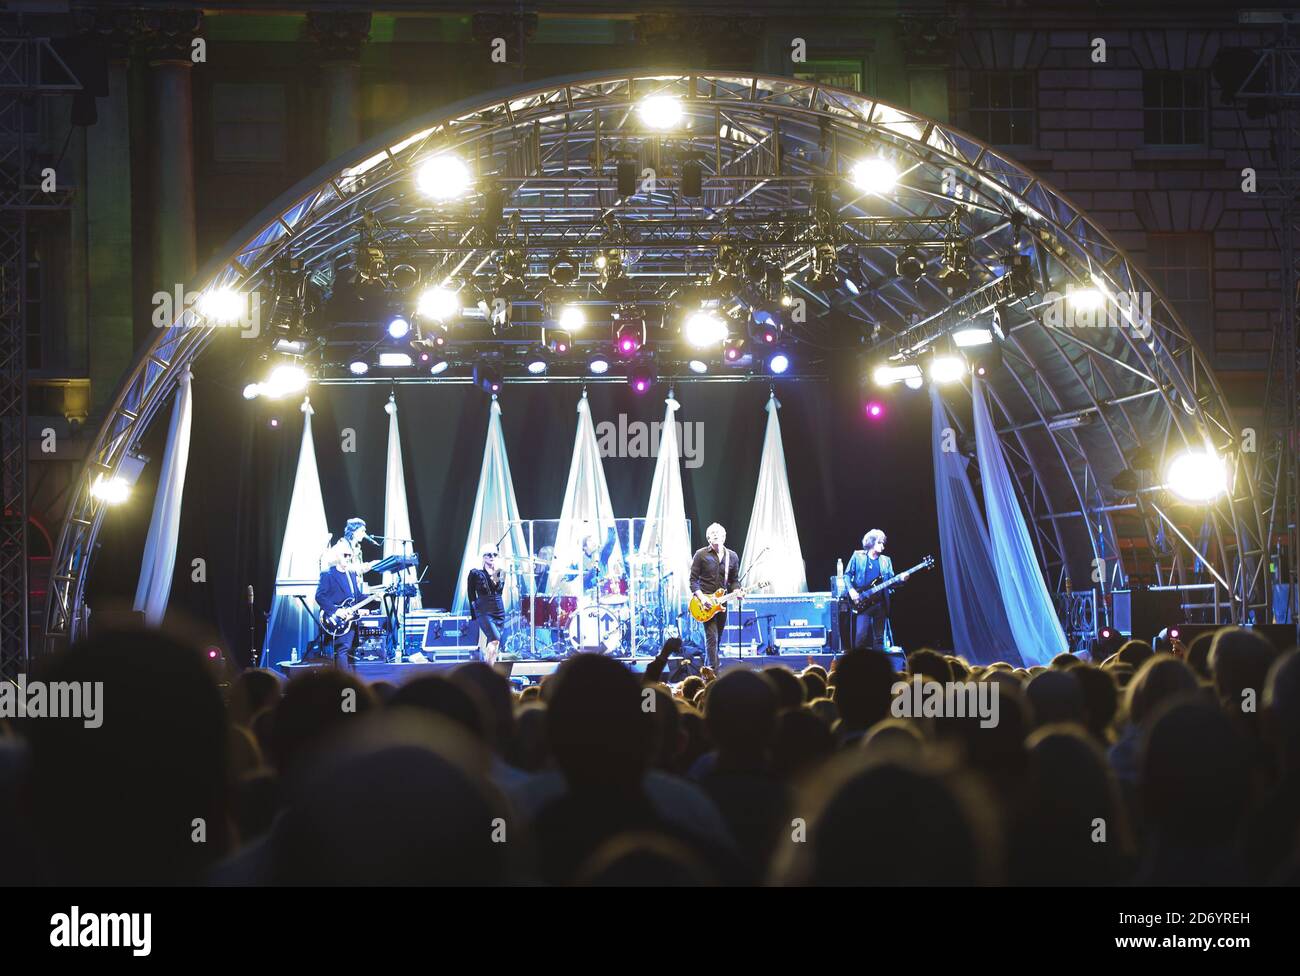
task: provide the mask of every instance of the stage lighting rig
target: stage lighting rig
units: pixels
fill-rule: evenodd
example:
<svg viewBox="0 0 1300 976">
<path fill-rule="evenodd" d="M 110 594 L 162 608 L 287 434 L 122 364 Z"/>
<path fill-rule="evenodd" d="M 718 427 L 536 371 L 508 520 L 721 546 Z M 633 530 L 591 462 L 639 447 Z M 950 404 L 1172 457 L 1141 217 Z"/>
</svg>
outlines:
<svg viewBox="0 0 1300 976">
<path fill-rule="evenodd" d="M 426 289 L 418 296 L 416 312 L 421 319 L 446 325 L 459 316 L 461 309 L 461 300 L 453 284 L 449 281 Z"/>
<path fill-rule="evenodd" d="M 624 306 L 612 313 L 615 349 L 620 357 L 626 359 L 635 356 L 645 344 L 646 333 L 644 316 L 639 309 Z"/>
<path fill-rule="evenodd" d="M 751 311 L 751 321 L 749 329 L 751 338 L 761 347 L 769 347 L 775 345 L 778 341 L 782 332 L 780 320 L 770 307 L 755 306 Z"/>
<path fill-rule="evenodd" d="M 565 287 L 570 285 L 578 279 L 580 274 L 580 266 L 577 257 L 567 250 L 561 250 L 553 257 L 548 266 L 548 275 L 552 283 L 558 287 Z"/>
<path fill-rule="evenodd" d="M 637 104 L 637 114 L 642 124 L 651 129 L 663 131 L 679 127 L 685 114 L 680 99 L 671 95 L 662 94 L 645 97 Z"/>
<path fill-rule="evenodd" d="M 768 372 L 773 375 L 784 375 L 789 369 L 792 361 L 788 352 L 780 347 L 770 352 L 767 358 L 766 364 Z"/>
<path fill-rule="evenodd" d="M 821 244 L 814 247 L 812 269 L 808 282 L 811 287 L 822 290 L 837 287 L 841 281 L 836 250 L 834 246 L 829 244 Z"/>
<path fill-rule="evenodd" d="M 516 249 L 509 249 L 503 253 L 498 265 L 494 291 L 494 297 L 500 297 L 510 300 L 521 300 L 529 297 L 526 280 L 528 262 L 524 252 Z"/>
<path fill-rule="evenodd" d="M 414 265 L 403 263 L 393 267 L 389 273 L 388 278 L 389 283 L 394 289 L 404 292 L 413 288 L 419 283 L 420 277 L 419 271 Z"/>
<path fill-rule="evenodd" d="M 486 393 L 495 394 L 501 390 L 504 382 L 501 372 L 495 365 L 484 362 L 479 362 L 473 368 L 473 381 L 475 385 Z"/>
<path fill-rule="evenodd" d="M 573 348 L 573 341 L 571 333 L 562 329 L 553 329 L 543 331 L 544 344 L 553 355 L 561 356 L 567 355 Z"/>
<path fill-rule="evenodd" d="M 682 331 L 684 338 L 689 345 L 698 348 L 719 344 L 724 341 L 728 334 L 726 322 L 715 310 L 701 308 L 689 314 Z"/>
<path fill-rule="evenodd" d="M 552 358 L 550 350 L 545 344 L 529 352 L 526 362 L 526 370 L 530 375 L 537 376 L 545 374 L 549 368 Z"/>
<path fill-rule="evenodd" d="M 723 360 L 726 365 L 735 367 L 744 365 L 749 356 L 746 348 L 747 344 L 744 338 L 738 337 L 732 337 L 725 342 L 723 348 Z"/>
<path fill-rule="evenodd" d="M 1216 499 L 1227 491 L 1229 486 L 1229 473 L 1225 459 L 1209 449 L 1183 451 L 1172 458 L 1166 469 L 1166 486 L 1182 500 L 1192 502 L 1208 502 Z"/>
<path fill-rule="evenodd" d="M 442 153 L 429 158 L 419 165 L 416 175 L 417 186 L 424 195 L 439 201 L 448 201 L 464 195 L 472 185 L 473 177 L 467 164 L 453 153 Z"/>
<path fill-rule="evenodd" d="M 624 252 L 617 248 L 609 248 L 599 253 L 595 260 L 598 276 L 599 286 L 603 294 L 610 298 L 617 299 L 625 293 L 628 285 L 624 263 Z"/>
<path fill-rule="evenodd" d="M 896 185 L 899 173 L 893 163 L 881 156 L 860 160 L 853 165 L 850 172 L 852 183 L 861 192 L 882 195 L 892 192 Z"/>
<path fill-rule="evenodd" d="M 561 329 L 571 332 L 580 330 L 586 323 L 586 314 L 581 306 L 571 303 L 561 306 L 556 317 L 557 323 Z"/>
<path fill-rule="evenodd" d="M 658 378 L 657 370 L 652 357 L 648 353 L 642 353 L 628 368 L 628 381 L 634 392 L 642 395 L 654 386 Z"/>
<path fill-rule="evenodd" d="M 937 279 L 940 286 L 950 299 L 959 298 L 967 292 L 970 284 L 970 277 L 966 270 L 968 253 L 966 242 L 957 240 L 945 243 L 942 267 Z"/>
<path fill-rule="evenodd" d="M 911 283 L 917 283 L 926 271 L 926 264 L 924 256 L 918 248 L 909 246 L 900 253 L 896 261 L 896 274 L 901 278 Z"/>
</svg>

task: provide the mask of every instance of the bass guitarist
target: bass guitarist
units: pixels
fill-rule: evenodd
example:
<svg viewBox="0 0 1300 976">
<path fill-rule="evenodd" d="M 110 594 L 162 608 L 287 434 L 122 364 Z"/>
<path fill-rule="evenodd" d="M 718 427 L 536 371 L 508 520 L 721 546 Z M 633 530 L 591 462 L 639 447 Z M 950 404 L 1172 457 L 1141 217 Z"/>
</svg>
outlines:
<svg viewBox="0 0 1300 976">
<path fill-rule="evenodd" d="M 331 617 L 341 609 L 361 600 L 366 594 L 366 588 L 361 578 L 364 564 L 359 564 L 351 540 L 345 538 L 327 551 L 328 566 L 320 575 L 314 599 L 323 617 Z M 345 655 L 348 668 L 355 671 L 355 654 L 356 628 L 349 626 L 345 632 L 332 639 L 334 664 L 341 667 L 341 658 Z M 327 635 L 322 634 L 323 641 Z"/>
<path fill-rule="evenodd" d="M 736 552 L 725 547 L 726 531 L 719 523 L 712 523 L 705 532 L 708 545 L 695 553 L 690 567 L 689 584 L 692 592 L 706 608 L 719 602 L 714 596 L 719 590 L 728 595 L 734 591 L 739 572 L 739 558 Z M 727 614 L 724 608 L 704 623 L 707 663 L 715 670 L 719 664 L 719 645 L 725 627 Z"/>
<path fill-rule="evenodd" d="M 853 605 L 859 601 L 861 592 L 876 583 L 892 578 L 894 574 L 892 562 L 884 552 L 887 537 L 881 529 L 870 529 L 862 539 L 862 549 L 855 551 L 845 571 L 848 598 Z M 851 640 L 853 649 L 870 649 L 887 650 L 893 645 L 889 622 L 889 590 L 879 594 L 873 605 L 861 611 L 855 609 L 852 614 Z"/>
</svg>

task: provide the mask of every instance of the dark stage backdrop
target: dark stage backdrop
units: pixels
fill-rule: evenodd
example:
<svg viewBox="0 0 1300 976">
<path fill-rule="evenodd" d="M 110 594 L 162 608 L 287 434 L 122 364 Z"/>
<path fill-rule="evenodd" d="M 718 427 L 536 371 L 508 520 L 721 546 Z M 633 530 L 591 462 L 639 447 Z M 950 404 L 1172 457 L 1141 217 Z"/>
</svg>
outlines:
<svg viewBox="0 0 1300 976">
<path fill-rule="evenodd" d="M 247 585 L 254 585 L 260 637 L 282 540 L 302 432 L 298 402 L 245 401 L 240 394 L 246 371 L 206 357 L 196 365 L 193 436 L 170 612 L 212 628 L 239 661 L 248 659 Z M 938 550 L 927 398 L 923 391 L 898 391 L 882 420 L 866 420 L 852 363 L 846 362 L 844 375 L 828 382 L 776 384 L 791 489 L 810 589 L 827 590 L 837 557 L 847 560 L 867 528 L 884 528 L 897 571 Z M 449 606 L 471 515 L 488 424 L 489 397 L 469 385 L 429 385 L 396 387 L 413 536 L 429 569 L 424 589 L 425 606 Z M 681 422 L 702 422 L 701 466 L 682 470 L 693 545 L 704 545 L 703 529 L 714 520 L 727 527 L 729 545 L 743 552 L 765 430 L 768 384 L 683 383 L 676 388 Z M 376 533 L 382 529 L 388 385 L 314 387 L 311 392 L 316 450 L 330 529 L 337 534 L 347 516 L 362 515 Z M 581 387 L 570 384 L 505 385 L 500 397 L 507 448 L 522 518 L 558 518 L 570 463 Z M 128 504 L 108 515 L 86 593 L 91 609 L 129 603 L 134 593 L 171 406 L 145 438 L 151 463 Z M 904 646 L 952 646 L 941 574 L 937 569 L 912 580 L 894 601 L 895 634 Z M 587 388 L 594 421 L 661 421 L 666 387 L 638 397 L 624 384 L 593 384 Z M 616 516 L 644 517 L 655 460 L 648 457 L 606 457 L 605 468 Z M 355 429 L 355 453 L 342 452 L 342 430 Z M 195 581 L 195 559 L 202 559 L 204 580 Z"/>
</svg>

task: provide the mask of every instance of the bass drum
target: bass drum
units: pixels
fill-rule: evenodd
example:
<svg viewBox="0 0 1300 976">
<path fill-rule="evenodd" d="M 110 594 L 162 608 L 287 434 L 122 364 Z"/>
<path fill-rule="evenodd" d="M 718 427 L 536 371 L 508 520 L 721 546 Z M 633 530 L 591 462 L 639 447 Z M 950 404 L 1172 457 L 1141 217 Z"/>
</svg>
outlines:
<svg viewBox="0 0 1300 976">
<path fill-rule="evenodd" d="M 621 647 L 621 627 L 617 615 L 608 609 L 591 605 L 582 608 L 572 615 L 568 621 L 567 630 L 570 646 L 576 651 L 609 654 L 616 652 Z"/>
</svg>

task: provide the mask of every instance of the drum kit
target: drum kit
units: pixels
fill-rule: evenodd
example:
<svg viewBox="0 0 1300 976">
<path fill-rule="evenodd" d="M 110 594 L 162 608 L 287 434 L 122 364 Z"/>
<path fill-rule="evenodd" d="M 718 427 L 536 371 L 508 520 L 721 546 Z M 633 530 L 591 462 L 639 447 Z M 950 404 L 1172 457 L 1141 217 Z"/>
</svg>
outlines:
<svg viewBox="0 0 1300 976">
<path fill-rule="evenodd" d="M 505 653 L 524 659 L 556 659 L 579 653 L 596 653 L 618 657 L 653 656 L 658 653 L 664 639 L 675 634 L 678 616 L 666 593 L 673 572 L 665 572 L 660 555 L 629 555 L 626 567 L 615 567 L 622 571 L 596 572 L 594 583 L 577 595 L 535 592 L 536 573 L 545 561 L 525 556 L 505 559 L 505 572 L 516 573 L 521 585 L 516 588 L 518 606 L 506 608 Z M 577 573 L 563 574 L 562 580 L 576 579 Z"/>
</svg>

